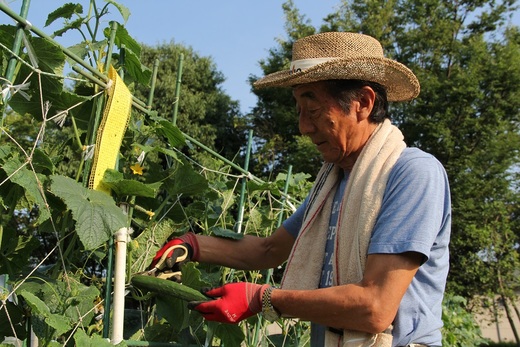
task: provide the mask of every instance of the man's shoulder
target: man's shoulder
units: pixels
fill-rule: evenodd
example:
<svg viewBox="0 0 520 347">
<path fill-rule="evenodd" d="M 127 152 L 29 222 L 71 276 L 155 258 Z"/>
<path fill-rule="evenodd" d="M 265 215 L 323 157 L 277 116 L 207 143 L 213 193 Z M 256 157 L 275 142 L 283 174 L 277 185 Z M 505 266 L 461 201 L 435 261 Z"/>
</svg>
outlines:
<svg viewBox="0 0 520 347">
<path fill-rule="evenodd" d="M 431 154 L 420 149 L 416 147 L 406 147 L 403 151 L 400 157 L 399 156 L 398 162 L 403 161 L 417 159 L 436 160 L 436 158 Z"/>
<path fill-rule="evenodd" d="M 408 147 L 403 150 L 394 167 L 394 170 L 428 170 L 432 168 L 437 168 L 443 171 L 444 169 L 442 165 L 436 157 L 431 154 L 424 151 L 418 148 L 412 147 Z"/>
<path fill-rule="evenodd" d="M 433 184 L 437 184 L 439 189 L 443 187 L 448 187 L 448 177 L 445 169 L 441 162 L 433 155 L 418 148 L 409 147 L 404 149 L 401 155 L 391 170 L 388 183 L 390 186 L 402 184 L 407 185 L 416 185 L 422 182 L 424 184 L 430 186 Z"/>
</svg>

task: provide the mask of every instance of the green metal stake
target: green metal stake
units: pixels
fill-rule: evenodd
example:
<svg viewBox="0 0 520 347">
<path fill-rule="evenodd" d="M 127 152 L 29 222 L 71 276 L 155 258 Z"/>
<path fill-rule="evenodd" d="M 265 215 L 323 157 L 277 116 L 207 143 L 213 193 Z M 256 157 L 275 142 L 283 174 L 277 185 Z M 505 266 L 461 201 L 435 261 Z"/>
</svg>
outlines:
<svg viewBox="0 0 520 347">
<path fill-rule="evenodd" d="M 12 51 L 18 55 L 20 51 L 23 37 L 23 33 L 25 29 L 24 25 L 19 27 L 16 32 Z M 13 83 L 12 78 L 13 78 L 16 65 L 17 61 L 13 55 L 9 60 L 8 66 L 5 75 L 6 79 Z M 30 0 L 23 0 L 20 15 L 21 17 L 26 18 L 29 10 Z"/>
<path fill-rule="evenodd" d="M 277 225 L 277 228 L 280 227 L 283 221 L 283 213 L 285 205 L 285 201 L 287 200 L 287 196 L 288 188 L 290 183 L 292 172 L 292 165 L 290 165 L 288 169 L 287 176 L 284 188 L 284 193 L 282 197 L 281 208 Z"/>
<path fill-rule="evenodd" d="M 24 27 L 20 27 L 16 30 L 16 34 L 14 38 L 13 48 L 13 52 L 16 54 L 20 53 L 20 50 L 22 46 L 22 42 Z M 9 58 L 9 61 L 5 75 L 5 77 L 11 84 L 13 83 L 14 71 L 16 67 L 16 60 L 14 56 Z M 22 4 L 22 8 L 20 10 L 20 17 L 26 18 L 29 11 L 29 4 L 32 2 L 29 0 L 23 0 Z M 0 127 L 4 127 L 4 114 L 3 109 L 5 109 L 5 102 L 0 117 Z M 3 228 L 0 224 L 0 244 L 2 244 Z M 9 275 L 6 274 L 2 276 L 5 284 L 9 279 Z M 0 130 L 0 137 L 2 137 L 2 133 Z M 29 338 L 28 338 L 30 343 L 30 336 Z"/>
<path fill-rule="evenodd" d="M 182 75 L 183 65 L 184 55 L 181 53 L 179 57 L 177 73 L 177 77 L 175 93 L 173 116 L 173 125 L 176 125 L 177 120 L 180 92 L 182 79 Z"/>
<path fill-rule="evenodd" d="M 18 55 L 20 51 L 25 27 L 20 25 L 16 32 L 12 50 L 14 54 Z M 6 70 L 5 78 L 9 81 L 10 85 L 14 83 L 13 79 L 16 66 L 17 62 L 15 57 L 11 56 L 9 59 L 8 66 Z M 22 18 L 26 18 L 29 10 L 30 0 L 23 0 L 20 15 Z M 0 117 L 0 127 L 3 127 L 4 118 L 3 113 L 5 109 L 5 103 L 2 107 L 2 114 Z M 2 132 L 0 132 L 0 137 L 1 139 Z"/>
<path fill-rule="evenodd" d="M 113 47 L 115 40 L 115 36 L 117 31 L 118 23 L 114 21 L 111 26 L 109 42 L 108 47 L 107 55 L 105 65 L 105 72 L 108 72 L 109 68 L 110 68 L 112 56 Z"/>
<path fill-rule="evenodd" d="M 236 233 L 241 233 L 242 229 L 244 210 L 244 204 L 245 196 L 247 185 L 247 181 L 251 176 L 248 171 L 250 155 L 252 144 L 253 132 L 251 129 L 248 134 L 248 143 L 246 152 L 246 156 L 243 168 L 240 168 L 242 172 L 246 174 L 248 177 L 243 177 L 241 181 L 242 181 L 240 197 L 238 208 L 238 213 L 237 220 L 235 224 L 235 229 L 234 227 Z M 227 277 L 231 279 L 234 277 L 235 269 L 231 269 L 228 274 L 223 273 L 223 278 Z"/>
<path fill-rule="evenodd" d="M 119 75 L 122 80 L 124 80 L 125 74 L 124 64 L 126 52 L 126 45 L 124 44 L 122 44 L 119 53 L 119 62 L 121 67 L 119 71 Z"/>
<path fill-rule="evenodd" d="M 288 169 L 286 181 L 284 187 L 283 195 L 281 203 L 281 209 L 279 217 L 277 224 L 277 228 L 281 226 L 283 221 L 283 212 L 287 195 L 288 189 L 290 182 L 292 174 L 292 165 L 290 165 Z M 256 327 L 256 330 L 253 343 L 254 346 L 258 345 L 258 340 L 260 329 L 260 324 L 261 318 L 259 317 L 258 319 L 258 323 Z M 267 285 L 270 281 L 273 273 L 273 269 L 268 269 L 265 282 Z"/>
<path fill-rule="evenodd" d="M 292 165 L 290 165 L 288 169 L 286 180 L 282 197 L 281 206 L 281 210 L 279 216 L 279 218 L 277 224 L 277 228 L 278 228 L 282 225 L 283 219 L 283 213 L 285 205 L 286 200 L 288 195 L 287 194 L 292 174 Z M 273 273 L 273 269 L 268 269 L 266 277 L 266 281 L 265 284 L 269 282 L 271 278 Z"/>
<path fill-rule="evenodd" d="M 238 210 L 237 222 L 235 226 L 235 230 L 237 233 L 241 233 L 242 229 L 244 210 L 244 203 L 248 177 L 242 177 L 242 183 L 239 203 Z M 245 172 L 248 172 L 249 163 L 252 144 L 253 132 L 254 131 L 250 130 L 248 136 L 248 143 L 246 152 L 246 156 L 243 168 Z"/>
<path fill-rule="evenodd" d="M 178 111 L 178 107 L 180 99 L 180 95 L 181 85 L 183 70 L 183 65 L 184 55 L 181 53 L 178 60 L 177 76 L 176 83 L 174 99 L 174 107 L 172 117 L 172 124 L 176 127 Z M 172 164 L 169 156 L 166 156 L 166 162 L 168 167 L 171 167 Z M 165 201 L 169 201 L 169 197 L 165 200 Z"/>
<path fill-rule="evenodd" d="M 152 74 L 151 87 L 148 99 L 147 108 L 150 110 L 153 102 L 154 93 L 156 84 L 158 69 L 159 63 L 159 59 L 155 59 L 153 67 Z"/>
</svg>

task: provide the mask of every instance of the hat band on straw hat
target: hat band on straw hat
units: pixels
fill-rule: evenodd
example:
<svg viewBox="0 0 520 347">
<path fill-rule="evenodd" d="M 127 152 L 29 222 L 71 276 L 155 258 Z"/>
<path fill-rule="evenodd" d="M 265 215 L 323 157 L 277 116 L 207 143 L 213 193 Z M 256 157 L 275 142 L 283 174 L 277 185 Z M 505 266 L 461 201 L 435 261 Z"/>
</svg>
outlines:
<svg viewBox="0 0 520 347">
<path fill-rule="evenodd" d="M 293 73 L 300 72 L 319 64 L 334 60 L 336 60 L 339 58 L 311 58 L 309 59 L 304 59 L 292 61 L 290 67 L 290 72 Z"/>
<path fill-rule="evenodd" d="M 386 88 L 388 101 L 406 101 L 417 97 L 420 91 L 420 85 L 417 78 L 410 69 L 401 63 L 385 57 L 381 43 L 374 38 L 364 34 L 344 32 L 325 32 L 301 38 L 293 43 L 292 61 L 289 67 L 279 71 L 271 73 L 253 83 L 254 88 L 277 87 L 292 87 L 296 85 L 326 80 L 334 80 L 338 79 L 345 80 L 364 80 L 378 83 Z"/>
</svg>

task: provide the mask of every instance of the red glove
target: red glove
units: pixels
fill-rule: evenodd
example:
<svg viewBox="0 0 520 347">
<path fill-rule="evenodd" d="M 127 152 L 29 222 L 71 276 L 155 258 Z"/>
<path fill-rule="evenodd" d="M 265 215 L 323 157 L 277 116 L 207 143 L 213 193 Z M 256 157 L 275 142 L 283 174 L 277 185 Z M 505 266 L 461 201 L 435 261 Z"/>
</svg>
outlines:
<svg viewBox="0 0 520 347">
<path fill-rule="evenodd" d="M 182 237 L 175 238 L 169 241 L 157 252 L 152 261 L 149 268 L 153 268 L 157 263 L 166 251 L 171 247 L 177 245 L 184 245 L 188 250 L 188 256 L 184 262 L 191 261 L 189 260 L 197 261 L 199 257 L 198 243 L 194 233 L 189 232 L 181 236 Z M 166 266 L 169 268 L 173 268 L 176 264 L 176 260 L 178 255 L 171 251 L 166 260 Z"/>
<path fill-rule="evenodd" d="M 189 302 L 188 307 L 201 313 L 205 319 L 225 323 L 237 323 L 262 311 L 262 297 L 264 290 L 270 286 L 243 282 L 227 284 L 221 287 L 208 290 L 203 294 L 216 299 L 205 302 Z"/>
</svg>

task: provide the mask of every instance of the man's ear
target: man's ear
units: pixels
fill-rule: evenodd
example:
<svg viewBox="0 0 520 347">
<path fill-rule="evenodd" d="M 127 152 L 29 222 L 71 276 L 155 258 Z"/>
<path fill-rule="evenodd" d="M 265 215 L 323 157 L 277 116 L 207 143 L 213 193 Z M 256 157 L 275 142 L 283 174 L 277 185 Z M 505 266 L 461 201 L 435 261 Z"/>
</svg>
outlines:
<svg viewBox="0 0 520 347">
<path fill-rule="evenodd" d="M 371 113 L 374 106 L 376 95 L 373 89 L 367 86 L 362 87 L 360 92 L 356 110 L 357 116 L 359 121 L 367 119 Z"/>
</svg>

